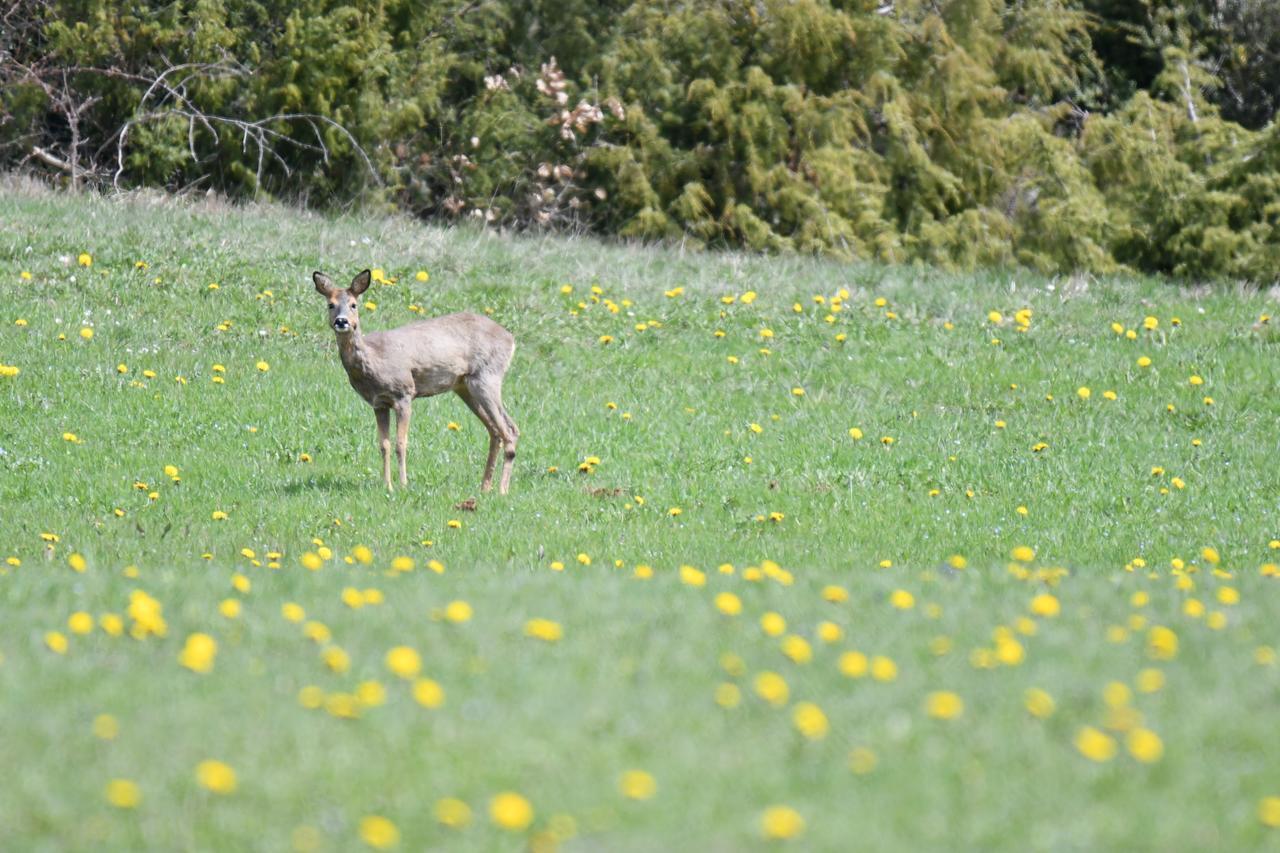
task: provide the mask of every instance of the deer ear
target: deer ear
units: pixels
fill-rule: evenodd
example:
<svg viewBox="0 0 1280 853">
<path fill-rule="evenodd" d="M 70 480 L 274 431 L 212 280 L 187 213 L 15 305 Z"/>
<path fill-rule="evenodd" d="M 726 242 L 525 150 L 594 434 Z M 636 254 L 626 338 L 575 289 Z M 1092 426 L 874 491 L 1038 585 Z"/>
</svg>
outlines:
<svg viewBox="0 0 1280 853">
<path fill-rule="evenodd" d="M 370 286 L 371 280 L 371 274 L 370 270 L 366 269 L 354 277 L 349 289 L 352 293 L 357 296 L 361 295 Z"/>
<path fill-rule="evenodd" d="M 316 271 L 312 276 L 315 288 L 320 294 L 327 296 L 336 289 L 334 284 L 331 279 L 322 272 Z"/>
</svg>

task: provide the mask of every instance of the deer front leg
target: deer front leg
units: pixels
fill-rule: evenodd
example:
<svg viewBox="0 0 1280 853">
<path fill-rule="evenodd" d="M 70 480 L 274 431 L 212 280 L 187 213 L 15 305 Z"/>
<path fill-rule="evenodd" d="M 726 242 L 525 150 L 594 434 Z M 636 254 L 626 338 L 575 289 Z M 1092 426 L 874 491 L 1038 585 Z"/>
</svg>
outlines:
<svg viewBox="0 0 1280 853">
<path fill-rule="evenodd" d="M 397 419 L 396 451 L 398 462 L 400 482 L 402 486 L 407 485 L 407 472 L 406 461 L 407 451 L 407 441 L 412 409 L 412 399 L 397 403 L 395 408 Z"/>
<path fill-rule="evenodd" d="M 391 450 L 390 435 L 390 409 L 386 407 L 379 407 L 374 409 L 377 423 L 379 445 L 382 456 L 384 481 L 388 490 L 392 490 L 390 459 Z"/>
</svg>

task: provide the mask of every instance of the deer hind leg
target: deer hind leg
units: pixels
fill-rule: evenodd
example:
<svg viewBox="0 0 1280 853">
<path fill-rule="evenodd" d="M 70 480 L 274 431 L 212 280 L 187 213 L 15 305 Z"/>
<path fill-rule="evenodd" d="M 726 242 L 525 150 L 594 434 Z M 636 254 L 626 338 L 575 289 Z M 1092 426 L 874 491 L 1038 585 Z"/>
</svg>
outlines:
<svg viewBox="0 0 1280 853">
<path fill-rule="evenodd" d="M 412 412 L 412 398 L 396 402 L 395 409 L 397 422 L 396 451 L 398 463 L 400 484 L 403 486 L 407 485 L 407 441 Z"/>
<path fill-rule="evenodd" d="M 505 443 L 505 455 L 500 485 L 500 494 L 508 494 L 512 471 L 514 463 L 519 435 L 519 430 L 499 400 L 497 406 L 498 410 L 503 418 L 506 426 Z"/>
<path fill-rule="evenodd" d="M 375 411 L 377 425 L 379 445 L 383 462 L 383 476 L 385 484 L 388 490 L 392 490 L 391 469 L 391 444 L 389 435 L 390 427 L 390 409 L 385 407 L 377 407 Z"/>
<path fill-rule="evenodd" d="M 504 448 L 503 468 L 499 488 L 501 495 L 508 492 L 512 470 L 516 453 L 519 431 L 502 404 L 500 380 L 473 384 L 470 389 L 477 405 L 487 419 L 492 422 L 501 437 Z"/>
<path fill-rule="evenodd" d="M 492 478 L 498 454 L 502 444 L 501 433 L 485 412 L 478 404 L 466 385 L 461 385 L 456 392 L 485 427 L 490 437 L 489 449 L 481 484 L 481 490 L 485 492 L 490 491 L 492 487 Z"/>
</svg>

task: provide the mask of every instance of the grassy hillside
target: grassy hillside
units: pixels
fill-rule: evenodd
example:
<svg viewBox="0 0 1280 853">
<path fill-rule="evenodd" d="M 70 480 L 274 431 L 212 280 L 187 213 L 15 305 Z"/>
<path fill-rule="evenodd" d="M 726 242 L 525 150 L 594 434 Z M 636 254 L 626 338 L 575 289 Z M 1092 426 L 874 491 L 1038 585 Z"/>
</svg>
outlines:
<svg viewBox="0 0 1280 853">
<path fill-rule="evenodd" d="M 779 832 L 803 848 L 1246 849 L 1278 843 L 1280 665 L 1280 476 L 1276 476 L 1280 362 L 1273 294 L 1184 290 L 1157 280 L 1042 279 L 1020 271 L 951 277 L 927 270 L 671 251 L 433 229 L 394 219 L 324 219 L 275 208 L 230 209 L 154 199 L 65 198 L 10 183 L 0 190 L 0 366 L 0 434 L 0 766 L 8 768 L 0 822 L 15 849 L 344 849 L 396 840 L 405 849 L 752 849 Z M 349 388 L 309 272 L 320 268 L 342 282 L 366 266 L 385 271 L 361 317 L 369 330 L 456 310 L 486 310 L 519 341 L 504 398 L 522 433 L 511 495 L 478 493 L 488 437 L 457 398 L 417 401 L 406 491 L 384 492 L 372 410 Z M 490 818 L 492 797 L 515 791 L 533 808 L 527 827 L 518 802 Z"/>
</svg>

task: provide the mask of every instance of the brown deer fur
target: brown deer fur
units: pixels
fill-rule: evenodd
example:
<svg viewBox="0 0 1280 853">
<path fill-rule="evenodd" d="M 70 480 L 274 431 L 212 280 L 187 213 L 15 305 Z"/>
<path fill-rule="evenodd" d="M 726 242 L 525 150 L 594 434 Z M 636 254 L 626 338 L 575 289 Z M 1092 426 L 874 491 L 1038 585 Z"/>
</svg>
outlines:
<svg viewBox="0 0 1280 853">
<path fill-rule="evenodd" d="M 324 273 L 313 272 L 314 287 L 328 300 L 330 325 L 336 333 L 341 360 L 353 389 L 374 408 L 386 487 L 392 489 L 390 454 L 390 412 L 397 413 L 396 448 L 401 486 L 407 484 L 406 461 L 407 439 L 413 399 L 453 391 L 465 402 L 489 432 L 490 446 L 480 489 L 489 491 L 499 450 L 506 447 L 499 491 L 508 493 L 519 431 L 502 404 L 501 386 L 516 344 L 511 333 L 487 317 L 471 313 L 458 313 L 414 322 L 394 329 L 364 334 L 360 327 L 358 297 L 370 286 L 371 274 L 367 269 L 355 276 L 349 288 L 341 289 Z"/>
</svg>

